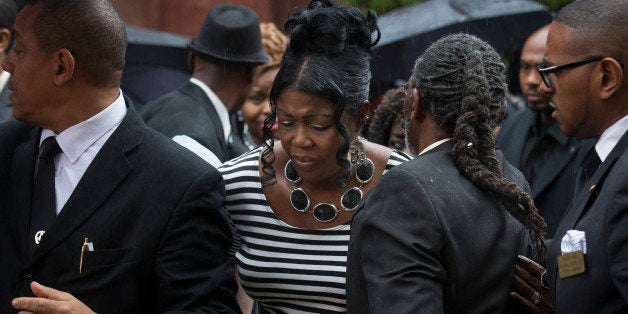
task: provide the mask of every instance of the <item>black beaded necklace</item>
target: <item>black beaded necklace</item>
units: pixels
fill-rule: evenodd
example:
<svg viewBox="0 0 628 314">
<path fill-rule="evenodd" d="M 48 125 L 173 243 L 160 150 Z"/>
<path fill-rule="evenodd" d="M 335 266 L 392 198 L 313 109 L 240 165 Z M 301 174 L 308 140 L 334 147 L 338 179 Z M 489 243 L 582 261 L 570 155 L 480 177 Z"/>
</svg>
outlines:
<svg viewBox="0 0 628 314">
<path fill-rule="evenodd" d="M 297 211 L 303 213 L 311 211 L 315 219 L 321 222 L 332 222 L 338 215 L 339 211 L 335 205 L 330 203 L 317 203 L 310 211 L 310 200 L 309 196 L 304 189 L 296 186 L 301 182 L 301 178 L 294 167 L 291 160 L 288 160 L 284 169 L 284 174 L 286 178 L 293 186 L 290 196 L 290 202 L 292 207 Z M 355 171 L 355 179 L 362 184 L 370 182 L 374 174 L 374 164 L 370 159 L 365 157 L 364 152 L 359 152 L 359 162 L 354 162 L 352 155 L 352 171 Z M 358 207 L 359 203 L 363 196 L 363 193 L 360 186 L 347 188 L 339 200 L 343 211 L 353 211 Z M 353 164 L 357 164 L 354 168 Z"/>
</svg>

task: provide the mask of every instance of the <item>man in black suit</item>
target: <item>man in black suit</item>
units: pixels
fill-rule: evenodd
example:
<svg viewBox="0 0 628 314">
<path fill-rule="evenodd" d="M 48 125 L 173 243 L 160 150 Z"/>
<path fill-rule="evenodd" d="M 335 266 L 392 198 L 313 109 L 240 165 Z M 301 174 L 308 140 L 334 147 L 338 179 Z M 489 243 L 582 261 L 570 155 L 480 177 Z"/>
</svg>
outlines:
<svg viewBox="0 0 628 314">
<path fill-rule="evenodd" d="M 502 154 L 495 150 L 493 131 L 501 122 L 506 104 L 507 90 L 503 63 L 493 48 L 476 37 L 457 33 L 441 39 L 428 48 L 418 60 L 408 82 L 404 109 L 406 121 L 408 146 L 413 153 L 421 152 L 415 159 L 396 166 L 386 174 L 369 194 L 353 218 L 347 265 L 347 305 L 350 313 L 502 313 L 509 309 L 507 298 L 517 254 L 527 254 L 526 226 L 537 236 L 537 248 L 542 247 L 543 220 L 537 213 L 530 195 L 523 190 L 529 188 L 522 174 L 505 160 Z"/>
<path fill-rule="evenodd" d="M 552 115 L 558 122 L 563 133 L 580 138 L 596 138 L 597 142 L 583 164 L 583 176 L 584 188 L 580 190 L 558 227 L 555 238 L 548 249 L 548 266 L 549 288 L 556 313 L 628 313 L 628 86 L 625 73 L 628 60 L 628 2 L 624 0 L 578 0 L 561 9 L 550 25 L 545 54 L 545 62 L 539 70 L 544 82 L 541 90 L 551 97 L 551 103 L 555 110 Z"/>
<path fill-rule="evenodd" d="M 108 313 L 205 312 L 237 312 L 234 277 L 227 251 L 231 244 L 231 233 L 223 206 L 224 190 L 221 174 L 200 159 L 162 135 L 146 127 L 119 89 L 126 44 L 124 24 L 111 4 L 105 0 L 34 0 L 18 14 L 15 25 L 16 45 L 3 62 L 3 68 L 12 74 L 9 82 L 14 118 L 33 125 L 25 140 L 13 151 L 2 151 L 3 155 L 12 153 L 10 202 L 6 211 L 10 226 L 8 232 L 15 240 L 1 253 L 13 257 L 6 264 L 17 263 L 19 272 L 1 276 L 14 286 L 12 306 L 18 310 L 40 313 L 62 312 L 87 313 L 92 311 Z M 0 305 L 3 313 L 10 311 L 8 302 Z M 3 302 L 10 298 L 2 295 Z"/>
<path fill-rule="evenodd" d="M 191 81 L 179 89 L 146 104 L 142 110 L 142 115 L 148 126 L 166 135 L 197 154 L 214 166 L 218 166 L 223 162 L 240 155 L 248 150 L 230 121 L 242 106 L 252 86 L 254 68 L 273 59 L 264 52 L 261 40 L 261 33 L 257 16 L 250 8 L 229 4 L 219 4 L 209 12 L 196 37 L 188 44 L 189 54 L 189 62 L 192 73 Z"/>
<path fill-rule="evenodd" d="M 12 39 L 12 31 L 13 25 L 17 12 L 16 4 L 14 0 L 0 0 L 0 62 L 8 53 L 11 47 Z M 8 120 L 12 116 L 11 111 L 11 104 L 8 98 L 10 92 L 6 84 L 10 75 L 8 72 L 2 70 L 0 73 L 0 122 Z"/>
<path fill-rule="evenodd" d="M 530 185 L 535 204 L 548 226 L 546 238 L 553 238 L 556 228 L 573 197 L 575 188 L 576 177 L 586 149 L 580 149 L 581 144 L 578 139 L 564 135 L 560 130 L 558 124 L 551 116 L 553 110 L 549 103 L 549 98 L 539 91 L 539 87 L 542 83 L 541 78 L 536 70 L 537 65 L 543 63 L 548 26 L 544 26 L 529 36 L 523 47 L 520 58 L 519 78 L 521 89 L 527 103 L 527 108 L 514 112 L 506 118 L 499 132 L 497 142 L 504 155 L 512 165 L 522 171 Z"/>
</svg>

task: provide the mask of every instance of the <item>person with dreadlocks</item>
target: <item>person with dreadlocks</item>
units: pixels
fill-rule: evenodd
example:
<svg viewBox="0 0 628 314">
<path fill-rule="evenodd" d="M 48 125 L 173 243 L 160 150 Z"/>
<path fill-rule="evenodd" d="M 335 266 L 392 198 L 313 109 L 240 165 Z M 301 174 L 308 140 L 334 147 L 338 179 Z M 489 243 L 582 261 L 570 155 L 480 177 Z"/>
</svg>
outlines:
<svg viewBox="0 0 628 314">
<path fill-rule="evenodd" d="M 510 309 L 508 298 L 516 258 L 519 253 L 532 254 L 528 244 L 531 237 L 540 255 L 544 254 L 543 232 L 546 226 L 528 193 L 529 188 L 522 174 L 505 160 L 502 154 L 496 150 L 493 129 L 501 124 L 506 106 L 507 88 L 503 64 L 500 57 L 489 44 L 472 35 L 455 34 L 446 36 L 430 46 L 417 61 L 407 85 L 407 95 L 404 106 L 409 148 L 414 153 L 420 152 L 418 157 L 392 169 L 371 192 L 353 219 L 347 266 L 347 299 L 349 312 L 357 313 L 501 313 Z"/>
<path fill-rule="evenodd" d="M 366 17 L 357 9 L 350 9 L 327 1 L 311 1 L 307 9 L 294 13 L 284 25 L 290 39 L 270 92 L 271 113 L 264 123 L 262 146 L 224 164 L 220 169 L 224 177 L 227 197 L 225 204 L 235 228 L 235 257 L 240 284 L 257 303 L 262 312 L 306 312 L 311 313 L 346 312 L 345 287 L 345 264 L 350 232 L 350 221 L 363 196 L 368 194 L 386 170 L 410 158 L 405 154 L 358 138 L 358 133 L 364 122 L 368 107 L 371 49 L 380 37 L 375 14 L 371 11 Z M 278 119 L 278 141 L 274 140 L 271 126 Z M 247 304 L 240 303 L 243 309 L 248 309 Z"/>
</svg>

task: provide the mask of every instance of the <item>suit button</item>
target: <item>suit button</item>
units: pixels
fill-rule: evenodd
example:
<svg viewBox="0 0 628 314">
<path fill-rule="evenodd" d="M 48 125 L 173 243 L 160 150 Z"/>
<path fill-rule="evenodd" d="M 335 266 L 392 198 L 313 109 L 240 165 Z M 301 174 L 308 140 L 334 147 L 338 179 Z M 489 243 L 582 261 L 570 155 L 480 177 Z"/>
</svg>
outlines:
<svg viewBox="0 0 628 314">
<path fill-rule="evenodd" d="M 22 273 L 22 276 L 25 278 L 31 278 L 33 275 L 33 270 L 30 268 L 25 269 Z"/>
</svg>

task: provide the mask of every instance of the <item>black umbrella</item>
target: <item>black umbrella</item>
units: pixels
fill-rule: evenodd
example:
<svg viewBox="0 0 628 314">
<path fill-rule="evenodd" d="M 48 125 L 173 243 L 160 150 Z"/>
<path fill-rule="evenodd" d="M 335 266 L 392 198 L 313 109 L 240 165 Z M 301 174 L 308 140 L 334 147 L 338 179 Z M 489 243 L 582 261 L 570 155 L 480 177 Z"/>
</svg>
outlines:
<svg viewBox="0 0 628 314">
<path fill-rule="evenodd" d="M 187 62 L 187 54 L 186 44 L 189 38 L 169 33 L 138 28 L 137 27 L 127 26 L 128 45 L 126 53 L 126 63 L 123 73 L 121 87 L 123 91 L 133 102 L 137 109 L 141 108 L 145 103 L 180 87 L 189 80 L 190 74 Z"/>
<path fill-rule="evenodd" d="M 520 48 L 527 37 L 535 30 L 551 21 L 551 14 L 545 6 L 530 0 L 429 0 L 422 3 L 403 7 L 383 15 L 378 20 L 382 35 L 381 40 L 375 48 L 375 55 L 372 66 L 373 76 L 372 83 L 374 95 L 379 95 L 400 82 L 408 79 L 416 59 L 431 43 L 448 34 L 461 32 L 473 34 L 488 42 L 510 62 L 517 62 Z M 511 75 L 510 82 L 515 83 L 516 79 Z"/>
</svg>

